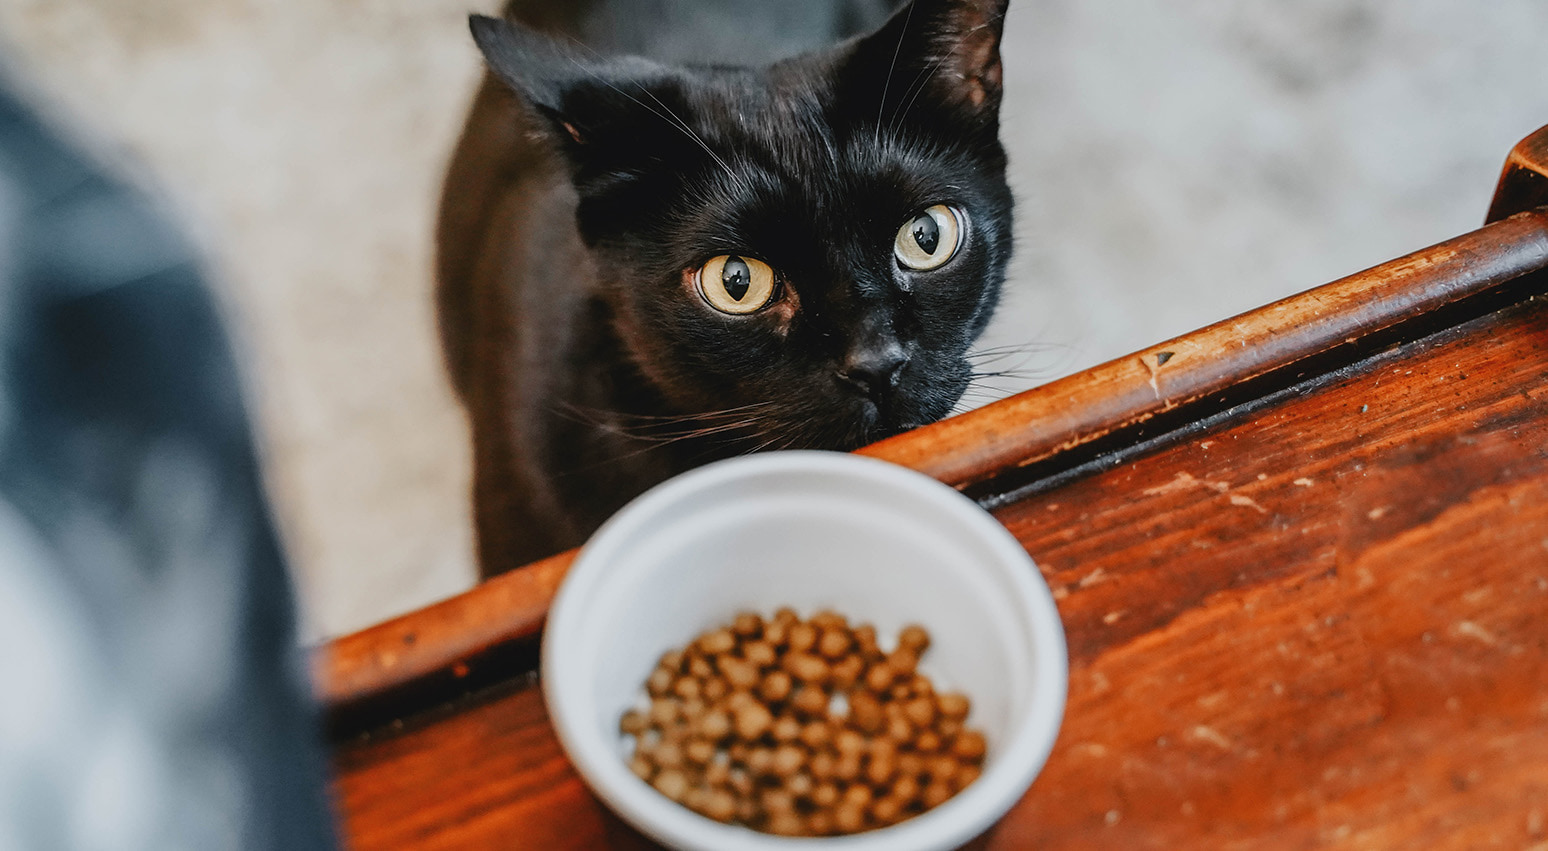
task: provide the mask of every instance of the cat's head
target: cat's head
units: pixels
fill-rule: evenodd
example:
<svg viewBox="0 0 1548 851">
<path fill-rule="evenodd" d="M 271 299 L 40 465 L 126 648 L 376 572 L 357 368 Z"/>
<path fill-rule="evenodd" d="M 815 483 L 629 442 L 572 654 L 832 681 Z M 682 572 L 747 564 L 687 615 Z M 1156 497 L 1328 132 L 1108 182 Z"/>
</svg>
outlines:
<svg viewBox="0 0 1548 851">
<path fill-rule="evenodd" d="M 665 67 L 642 59 L 588 57 L 503 21 L 475 17 L 473 31 L 494 72 L 513 87 L 569 163 L 579 199 L 576 222 L 592 252 L 617 331 L 640 372 L 673 407 L 686 414 L 737 409 L 725 421 L 751 421 L 755 437 L 772 446 L 850 448 L 949 414 L 971 380 L 966 352 L 992 316 L 1011 251 L 1011 199 L 997 127 L 1002 75 L 999 50 L 1006 0 L 918 0 L 898 11 L 879 31 L 825 50 L 754 69 Z"/>
</svg>

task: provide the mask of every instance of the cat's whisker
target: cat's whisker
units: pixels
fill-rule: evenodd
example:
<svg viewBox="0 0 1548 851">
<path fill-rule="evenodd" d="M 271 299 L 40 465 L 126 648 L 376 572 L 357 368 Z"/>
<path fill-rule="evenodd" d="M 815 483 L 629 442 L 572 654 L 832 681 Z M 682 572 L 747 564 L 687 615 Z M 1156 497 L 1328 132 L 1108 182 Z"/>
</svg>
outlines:
<svg viewBox="0 0 1548 851">
<path fill-rule="evenodd" d="M 944 55 L 938 58 L 926 72 L 921 71 L 912 85 L 905 92 L 906 97 L 909 91 L 913 92 L 907 103 L 889 124 L 888 131 L 889 135 L 895 134 L 909 111 L 934 77 L 968 40 L 968 36 L 989 27 L 1004 19 L 1003 13 L 995 18 L 986 21 L 973 28 L 956 40 L 951 49 Z"/>
<path fill-rule="evenodd" d="M 887 99 L 893 74 L 904 43 L 915 6 L 911 3 L 908 8 L 896 48 L 884 80 L 884 85 L 880 100 L 876 122 L 876 130 L 873 138 L 875 143 L 879 148 L 881 140 L 881 132 Z"/>
</svg>

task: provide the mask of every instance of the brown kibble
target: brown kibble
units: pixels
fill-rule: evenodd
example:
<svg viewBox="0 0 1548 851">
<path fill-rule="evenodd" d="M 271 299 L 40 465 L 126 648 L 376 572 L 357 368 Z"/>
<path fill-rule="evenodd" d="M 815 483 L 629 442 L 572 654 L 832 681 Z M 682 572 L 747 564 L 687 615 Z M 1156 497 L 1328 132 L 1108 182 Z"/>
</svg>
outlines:
<svg viewBox="0 0 1548 851">
<path fill-rule="evenodd" d="M 872 790 L 867 786 L 856 784 L 843 789 L 841 795 L 841 801 L 843 805 L 856 806 L 863 809 L 869 806 L 874 797 Z"/>
<path fill-rule="evenodd" d="M 718 742 L 730 734 L 732 730 L 732 722 L 731 717 L 725 710 L 717 709 L 707 712 L 700 716 L 694 728 L 699 735 L 713 742 Z"/>
<path fill-rule="evenodd" d="M 937 710 L 941 716 L 947 719 L 959 721 L 964 720 L 969 713 L 971 705 L 969 699 L 962 694 L 953 692 L 937 694 L 936 699 Z"/>
<path fill-rule="evenodd" d="M 863 659 L 858 655 L 850 654 L 833 662 L 830 666 L 830 681 L 833 686 L 840 691 L 847 691 L 853 688 L 865 671 L 865 665 Z"/>
<path fill-rule="evenodd" d="M 887 661 L 878 661 L 867 670 L 863 680 L 866 688 L 879 694 L 889 689 L 897 674 Z"/>
<path fill-rule="evenodd" d="M 845 802 L 835 808 L 833 814 L 833 825 L 839 832 L 847 834 L 860 832 L 866 826 L 866 811 L 863 806 L 855 805 Z"/>
<path fill-rule="evenodd" d="M 706 816 L 719 822 L 730 822 L 736 815 L 736 797 L 730 791 L 722 789 L 710 789 L 701 812 Z"/>
<path fill-rule="evenodd" d="M 826 715 L 829 703 L 829 696 L 819 687 L 807 685 L 797 690 L 790 700 L 791 707 L 797 712 L 809 718 L 822 717 Z"/>
<path fill-rule="evenodd" d="M 761 697 L 771 702 L 780 702 L 788 698 L 793 687 L 793 681 L 790 675 L 783 671 L 776 671 L 768 674 L 759 685 L 758 692 Z"/>
<path fill-rule="evenodd" d="M 890 825 L 900 820 L 905 803 L 891 796 L 881 798 L 873 802 L 870 809 L 870 816 L 881 825 Z"/>
<path fill-rule="evenodd" d="M 708 656 L 715 656 L 729 652 L 736 647 L 737 641 L 735 634 L 729 629 L 718 629 L 704 634 L 698 640 L 697 645 L 701 652 Z"/>
<path fill-rule="evenodd" d="M 862 754 L 866 747 L 865 737 L 854 730 L 842 729 L 834 736 L 834 744 L 837 751 L 841 754 Z"/>
<path fill-rule="evenodd" d="M 923 654 L 930 645 L 931 641 L 929 634 L 924 628 L 916 624 L 911 624 L 904 627 L 900 632 L 898 640 L 898 647 L 912 652 L 916 657 Z"/>
<path fill-rule="evenodd" d="M 965 730 L 952 741 L 951 752 L 964 761 L 972 762 L 982 760 L 986 751 L 986 742 L 983 734 L 975 730 Z"/>
<path fill-rule="evenodd" d="M 773 722 L 773 715 L 766 707 L 755 702 L 742 703 L 735 711 L 733 721 L 736 734 L 744 740 L 754 740 L 760 736 L 769 729 Z"/>
<path fill-rule="evenodd" d="M 786 655 L 783 661 L 783 668 L 797 679 L 810 684 L 820 685 L 826 682 L 829 676 L 829 665 L 819 657 L 808 653 L 792 651 Z"/>
<path fill-rule="evenodd" d="M 664 769 L 674 769 L 681 768 L 685 761 L 685 755 L 682 746 L 674 741 L 666 740 L 661 742 L 651 751 L 650 755 L 658 766 Z"/>
<path fill-rule="evenodd" d="M 760 801 L 764 810 L 772 815 L 785 812 L 793 812 L 796 808 L 796 801 L 794 796 L 782 788 L 775 787 L 762 790 Z"/>
<path fill-rule="evenodd" d="M 629 770 L 673 800 L 712 819 L 788 836 L 854 833 L 895 823 L 942 803 L 978 777 L 987 745 L 981 732 L 963 727 L 971 703 L 957 692 L 937 693 L 930 679 L 918 671 L 919 656 L 932 644 L 929 634 L 917 624 L 903 627 L 893 653 L 883 654 L 871 624 L 850 625 L 843 615 L 823 609 L 804 622 L 787 606 L 766 619 L 751 611 L 738 613 L 731 623 L 703 632 L 682 649 L 664 653 L 644 684 L 650 704 L 621 713 L 618 729 L 636 740 L 628 761 Z"/>
<path fill-rule="evenodd" d="M 799 736 L 801 743 L 814 751 L 822 749 L 831 739 L 831 729 L 828 723 L 819 720 L 810 722 L 802 727 Z"/>
<path fill-rule="evenodd" d="M 771 774 L 775 752 L 773 748 L 760 747 L 752 749 L 748 754 L 745 761 L 748 770 L 755 775 L 762 776 Z"/>
<path fill-rule="evenodd" d="M 774 664 L 777 658 L 777 653 L 773 644 L 763 640 L 748 642 L 743 648 L 743 657 L 749 662 L 762 668 L 767 667 Z"/>
<path fill-rule="evenodd" d="M 944 744 L 941 737 L 935 732 L 931 730 L 925 730 L 918 735 L 914 741 L 914 745 L 915 749 L 922 753 L 933 753 L 940 750 Z"/>
<path fill-rule="evenodd" d="M 620 731 L 625 734 L 636 736 L 643 734 L 650 724 L 647 713 L 638 709 L 632 708 L 624 713 L 620 720 Z"/>
<path fill-rule="evenodd" d="M 716 748 L 713 743 L 704 739 L 691 739 L 683 748 L 684 756 L 691 762 L 701 766 L 707 764 L 714 757 Z"/>
<path fill-rule="evenodd" d="M 758 682 L 760 678 L 760 671 L 758 666 L 753 662 L 727 655 L 719 659 L 719 668 L 727 683 L 735 690 L 743 690 L 752 689 Z"/>
<path fill-rule="evenodd" d="M 755 638 L 762 632 L 763 624 L 762 618 L 756 613 L 744 611 L 736 615 L 730 630 L 740 638 Z"/>
<path fill-rule="evenodd" d="M 920 801 L 926 809 L 934 808 L 947 800 L 954 794 L 953 789 L 948 782 L 940 780 L 932 780 L 922 791 L 920 795 Z"/>
<path fill-rule="evenodd" d="M 906 649 L 901 648 L 886 656 L 886 660 L 888 665 L 898 677 L 913 675 L 918 662 L 918 654 Z"/>
<path fill-rule="evenodd" d="M 850 651 L 852 644 L 852 639 L 846 630 L 829 628 L 822 630 L 817 642 L 816 649 L 818 654 L 830 660 L 838 660 Z"/>
<path fill-rule="evenodd" d="M 658 791 L 673 801 L 681 802 L 686 795 L 690 786 L 688 778 L 684 772 L 674 769 L 662 770 L 655 778 L 652 784 Z"/>
<path fill-rule="evenodd" d="M 839 802 L 841 793 L 838 785 L 830 782 L 819 782 L 811 792 L 810 799 L 814 805 L 820 808 L 827 809 L 832 807 Z"/>
<path fill-rule="evenodd" d="M 789 627 L 787 643 L 790 650 L 797 653 L 807 653 L 813 649 L 817 640 L 817 629 L 809 623 L 796 623 Z"/>
<path fill-rule="evenodd" d="M 930 727 L 936 719 L 936 702 L 928 697 L 916 697 L 905 704 L 904 709 L 905 714 L 911 724 L 920 729 Z"/>
<path fill-rule="evenodd" d="M 792 810 L 772 813 L 769 818 L 766 827 L 768 832 L 776 835 L 787 836 L 801 836 L 806 834 L 806 826 L 805 821 L 800 814 Z"/>
<path fill-rule="evenodd" d="M 851 782 L 857 779 L 860 775 L 862 767 L 862 756 L 857 753 L 846 753 L 839 756 L 834 765 L 832 774 L 835 779 L 846 782 Z"/>
<path fill-rule="evenodd" d="M 650 722 L 659 727 L 664 727 L 674 724 L 681 716 L 681 705 L 679 701 L 669 697 L 658 697 L 652 701 L 648 714 Z"/>
<path fill-rule="evenodd" d="M 672 687 L 675 677 L 672 672 L 664 667 L 658 667 L 652 671 L 647 680 L 646 685 L 648 694 L 653 697 L 658 697 L 667 693 Z"/>
<path fill-rule="evenodd" d="M 794 740 L 800 735 L 802 727 L 801 722 L 792 715 L 783 715 L 776 717 L 770 729 L 771 734 L 777 742 L 789 742 Z"/>
<path fill-rule="evenodd" d="M 881 702 L 870 693 L 861 691 L 851 694 L 849 698 L 849 713 L 852 723 L 862 732 L 868 734 L 875 734 L 881 730 L 886 721 Z"/>
<path fill-rule="evenodd" d="M 686 700 L 700 698 L 703 682 L 692 677 L 682 677 L 673 684 L 672 690 L 677 696 Z"/>
<path fill-rule="evenodd" d="M 793 775 L 799 770 L 806 760 L 806 755 L 804 751 L 799 745 L 791 744 L 781 744 L 774 752 L 771 770 L 774 775 L 783 778 L 787 778 Z"/>
<path fill-rule="evenodd" d="M 848 630 L 848 621 L 846 617 L 830 609 L 823 609 L 814 614 L 808 622 L 820 630 Z"/>
</svg>

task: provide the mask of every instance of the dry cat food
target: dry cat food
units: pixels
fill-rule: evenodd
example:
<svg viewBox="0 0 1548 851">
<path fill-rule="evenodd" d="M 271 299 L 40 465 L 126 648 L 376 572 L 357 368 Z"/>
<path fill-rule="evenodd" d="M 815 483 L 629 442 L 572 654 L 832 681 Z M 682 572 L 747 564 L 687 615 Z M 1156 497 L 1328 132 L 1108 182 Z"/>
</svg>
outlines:
<svg viewBox="0 0 1548 851">
<path fill-rule="evenodd" d="M 844 616 L 825 610 L 804 621 L 786 607 L 767 619 L 751 613 L 739 614 L 730 625 L 703 633 L 685 648 L 665 653 L 645 683 L 650 705 L 625 711 L 619 728 L 636 739 L 630 769 L 668 797 L 712 819 L 790 836 L 848 834 L 895 824 L 940 804 L 978 778 L 986 749 L 983 733 L 964 727 L 971 701 L 959 693 L 939 693 L 916 668 L 931 639 L 921 626 L 905 626 L 892 653 L 883 652 L 871 625 L 851 626 Z"/>
</svg>

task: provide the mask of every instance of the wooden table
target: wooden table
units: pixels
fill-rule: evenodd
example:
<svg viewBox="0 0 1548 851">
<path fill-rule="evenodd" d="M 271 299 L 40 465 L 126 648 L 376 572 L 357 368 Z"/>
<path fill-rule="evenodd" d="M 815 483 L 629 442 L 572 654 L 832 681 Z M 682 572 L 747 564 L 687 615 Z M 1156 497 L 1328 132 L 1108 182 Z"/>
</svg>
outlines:
<svg viewBox="0 0 1548 851">
<path fill-rule="evenodd" d="M 979 500 L 1026 545 L 1055 593 L 1068 632 L 1071 675 L 1066 721 L 1047 767 L 1017 807 L 975 846 L 994 848 L 1526 848 L 1548 844 L 1548 296 L 1548 174 L 1548 127 L 1513 151 L 1484 229 L 862 451 L 933 474 Z M 568 553 L 498 578 L 458 597 L 336 641 L 318 654 L 318 681 L 335 738 L 336 796 L 352 849 L 649 848 L 596 802 L 565 759 L 548 724 L 533 666 L 544 611 L 572 556 Z"/>
</svg>

